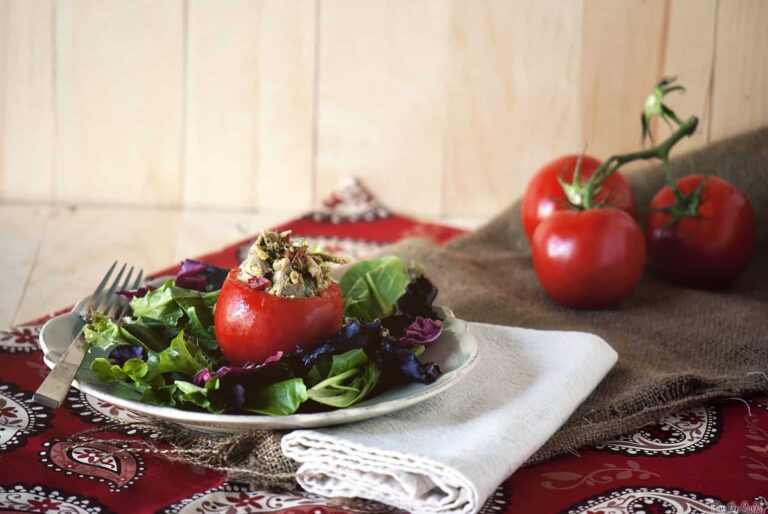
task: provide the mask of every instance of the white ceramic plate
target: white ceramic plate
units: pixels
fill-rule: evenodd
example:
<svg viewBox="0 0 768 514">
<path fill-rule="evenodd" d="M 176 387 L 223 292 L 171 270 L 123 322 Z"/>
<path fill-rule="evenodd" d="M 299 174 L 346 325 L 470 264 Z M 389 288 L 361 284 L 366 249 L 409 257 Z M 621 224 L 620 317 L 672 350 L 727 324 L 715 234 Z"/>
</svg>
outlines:
<svg viewBox="0 0 768 514">
<path fill-rule="evenodd" d="M 87 394 L 138 414 L 177 423 L 192 429 L 213 432 L 231 433 L 263 429 L 290 429 L 328 426 L 363 420 L 387 414 L 414 405 L 440 393 L 453 386 L 472 369 L 477 360 L 479 347 L 475 339 L 466 329 L 466 323 L 454 317 L 450 310 L 440 307 L 436 307 L 445 321 L 443 335 L 423 354 L 422 361 L 438 363 L 443 373 L 433 384 L 410 384 L 393 388 L 349 408 L 319 413 L 298 414 L 282 416 L 219 414 L 195 412 L 168 407 L 155 406 L 124 398 L 115 394 L 117 384 L 103 383 L 93 377 L 84 364 L 72 385 Z M 40 343 L 43 350 L 45 363 L 50 367 L 54 365 L 72 339 L 77 316 L 74 312 L 52 318 L 44 325 L 40 334 Z"/>
</svg>

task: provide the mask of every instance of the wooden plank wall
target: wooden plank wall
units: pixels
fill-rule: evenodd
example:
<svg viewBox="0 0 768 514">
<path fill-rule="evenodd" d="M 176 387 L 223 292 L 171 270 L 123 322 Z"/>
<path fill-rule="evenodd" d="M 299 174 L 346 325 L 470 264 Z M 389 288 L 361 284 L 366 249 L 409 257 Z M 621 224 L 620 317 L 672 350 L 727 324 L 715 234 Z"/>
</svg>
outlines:
<svg viewBox="0 0 768 514">
<path fill-rule="evenodd" d="M 358 175 L 393 208 L 426 215 L 492 213 L 520 195 L 534 169 L 554 156 L 587 148 L 598 156 L 635 148 L 639 142 L 638 109 L 652 84 L 664 74 L 677 74 L 689 91 L 674 101 L 680 112 L 702 115 L 700 134 L 685 143 L 687 149 L 768 124 L 768 3 L 764 0 L 259 0 L 101 0 L 0 0 L 0 199 L 5 202 L 214 207 L 280 210 L 306 209 L 345 175 Z"/>
</svg>

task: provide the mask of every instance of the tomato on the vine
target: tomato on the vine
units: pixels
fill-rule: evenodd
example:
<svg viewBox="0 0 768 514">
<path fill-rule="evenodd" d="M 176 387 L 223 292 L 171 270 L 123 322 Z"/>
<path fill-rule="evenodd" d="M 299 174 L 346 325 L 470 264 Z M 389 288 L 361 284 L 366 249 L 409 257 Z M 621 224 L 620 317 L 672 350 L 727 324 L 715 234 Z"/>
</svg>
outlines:
<svg viewBox="0 0 768 514">
<path fill-rule="evenodd" d="M 523 224 L 528 240 L 532 241 L 535 229 L 542 221 L 557 211 L 568 209 L 568 199 L 558 178 L 570 183 L 574 176 L 574 171 L 579 159 L 579 155 L 567 155 L 551 162 L 539 169 L 528 184 L 521 206 Z M 602 204 L 606 207 L 613 207 L 625 211 L 634 218 L 636 215 L 636 206 L 632 189 L 628 182 L 617 172 L 610 175 L 601 186 L 594 198 L 595 205 Z M 602 163 L 598 159 L 584 154 L 580 168 L 580 177 L 585 180 L 592 176 Z"/>
<path fill-rule="evenodd" d="M 238 280 L 238 268 L 230 272 L 221 289 L 215 309 L 215 333 L 223 354 L 230 364 L 239 365 L 249 361 L 259 364 L 278 352 L 291 353 L 299 346 L 306 350 L 311 350 L 341 328 L 343 319 L 343 299 L 339 284 L 333 283 L 316 297 L 289 298 L 273 295 Z"/>
<path fill-rule="evenodd" d="M 669 184 L 661 189 L 652 199 L 646 221 L 646 235 L 649 255 L 652 267 L 657 273 L 668 281 L 688 286 L 714 289 L 728 286 L 745 270 L 754 255 L 757 237 L 756 222 L 752 208 L 744 193 L 731 183 L 716 177 L 695 174 L 676 180 L 677 187 L 688 205 L 676 206 L 676 196 Z"/>
<path fill-rule="evenodd" d="M 575 210 L 560 210 L 543 220 L 535 230 L 532 243 L 532 254 L 535 271 L 545 291 L 556 301 L 566 306 L 578 308 L 600 308 L 614 305 L 629 295 L 641 279 L 646 260 L 645 245 L 642 231 L 636 221 L 624 211 L 614 208 L 595 208 L 581 211 Z"/>
</svg>

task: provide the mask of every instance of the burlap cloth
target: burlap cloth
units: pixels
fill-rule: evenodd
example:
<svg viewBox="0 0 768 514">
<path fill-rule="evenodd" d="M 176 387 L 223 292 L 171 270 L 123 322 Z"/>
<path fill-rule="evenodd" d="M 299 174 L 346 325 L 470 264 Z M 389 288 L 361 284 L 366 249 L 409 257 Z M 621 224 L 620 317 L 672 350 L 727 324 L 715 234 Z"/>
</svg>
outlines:
<svg viewBox="0 0 768 514">
<path fill-rule="evenodd" d="M 691 153 L 671 162 L 676 174 L 709 173 L 729 180 L 745 192 L 754 207 L 760 229 L 760 247 L 748 270 L 729 290 L 716 292 L 690 289 L 670 285 L 647 273 L 637 290 L 621 306 L 606 310 L 577 310 L 561 307 L 549 299 L 538 283 L 530 258 L 530 249 L 521 224 L 519 201 L 475 232 L 452 241 L 442 247 L 424 241 L 408 240 L 389 248 L 385 251 L 421 262 L 440 291 L 438 303 L 449 305 L 461 319 L 541 329 L 577 330 L 594 333 L 605 339 L 619 354 L 618 364 L 568 421 L 528 462 L 535 463 L 632 431 L 675 410 L 714 399 L 768 391 L 768 376 L 754 372 L 768 372 L 768 259 L 765 246 L 765 233 L 768 226 L 768 128 Z M 658 167 L 629 174 L 642 215 L 652 196 L 663 186 L 663 173 Z"/>
<path fill-rule="evenodd" d="M 714 292 L 671 286 L 647 274 L 638 289 L 620 306 L 609 310 L 580 311 L 561 307 L 549 299 L 540 287 L 530 261 L 530 250 L 520 222 L 519 201 L 475 232 L 441 246 L 422 240 L 407 240 L 382 251 L 421 262 L 441 291 L 437 302 L 451 307 L 458 317 L 468 320 L 541 329 L 576 330 L 599 334 L 620 353 L 618 364 L 568 421 L 528 462 L 533 464 L 632 431 L 675 410 L 717 398 L 738 397 L 768 391 L 768 347 L 768 258 L 765 247 L 768 222 L 768 128 L 705 148 L 672 161 L 674 171 L 680 175 L 697 172 L 718 175 L 738 185 L 750 199 L 758 219 L 760 248 L 748 271 L 729 290 Z M 151 424 L 150 428 L 160 433 L 160 440 L 174 445 L 161 453 L 225 472 L 234 480 L 246 481 L 257 487 L 290 489 L 296 487 L 291 477 L 297 465 L 280 454 L 278 433 L 259 433 L 220 437 L 191 432 L 166 424 Z M 655 168 L 629 175 L 641 211 L 663 184 L 662 170 Z"/>
</svg>

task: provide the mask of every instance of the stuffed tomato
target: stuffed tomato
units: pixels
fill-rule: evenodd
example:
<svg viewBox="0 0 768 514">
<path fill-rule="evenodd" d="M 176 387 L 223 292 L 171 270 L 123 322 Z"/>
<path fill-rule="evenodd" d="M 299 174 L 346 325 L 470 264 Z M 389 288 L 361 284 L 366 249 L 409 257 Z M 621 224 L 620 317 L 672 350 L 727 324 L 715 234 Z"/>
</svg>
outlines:
<svg viewBox="0 0 768 514">
<path fill-rule="evenodd" d="M 343 300 L 340 288 L 330 277 L 328 264 L 346 262 L 342 258 L 319 252 L 311 252 L 304 241 L 291 242 L 290 233 L 263 232 L 255 242 L 244 262 L 230 272 L 220 292 L 215 311 L 215 334 L 223 354 L 231 365 L 241 365 L 247 362 L 260 363 L 279 352 L 292 353 L 299 347 L 305 350 L 313 349 L 341 328 L 343 319 Z"/>
</svg>

